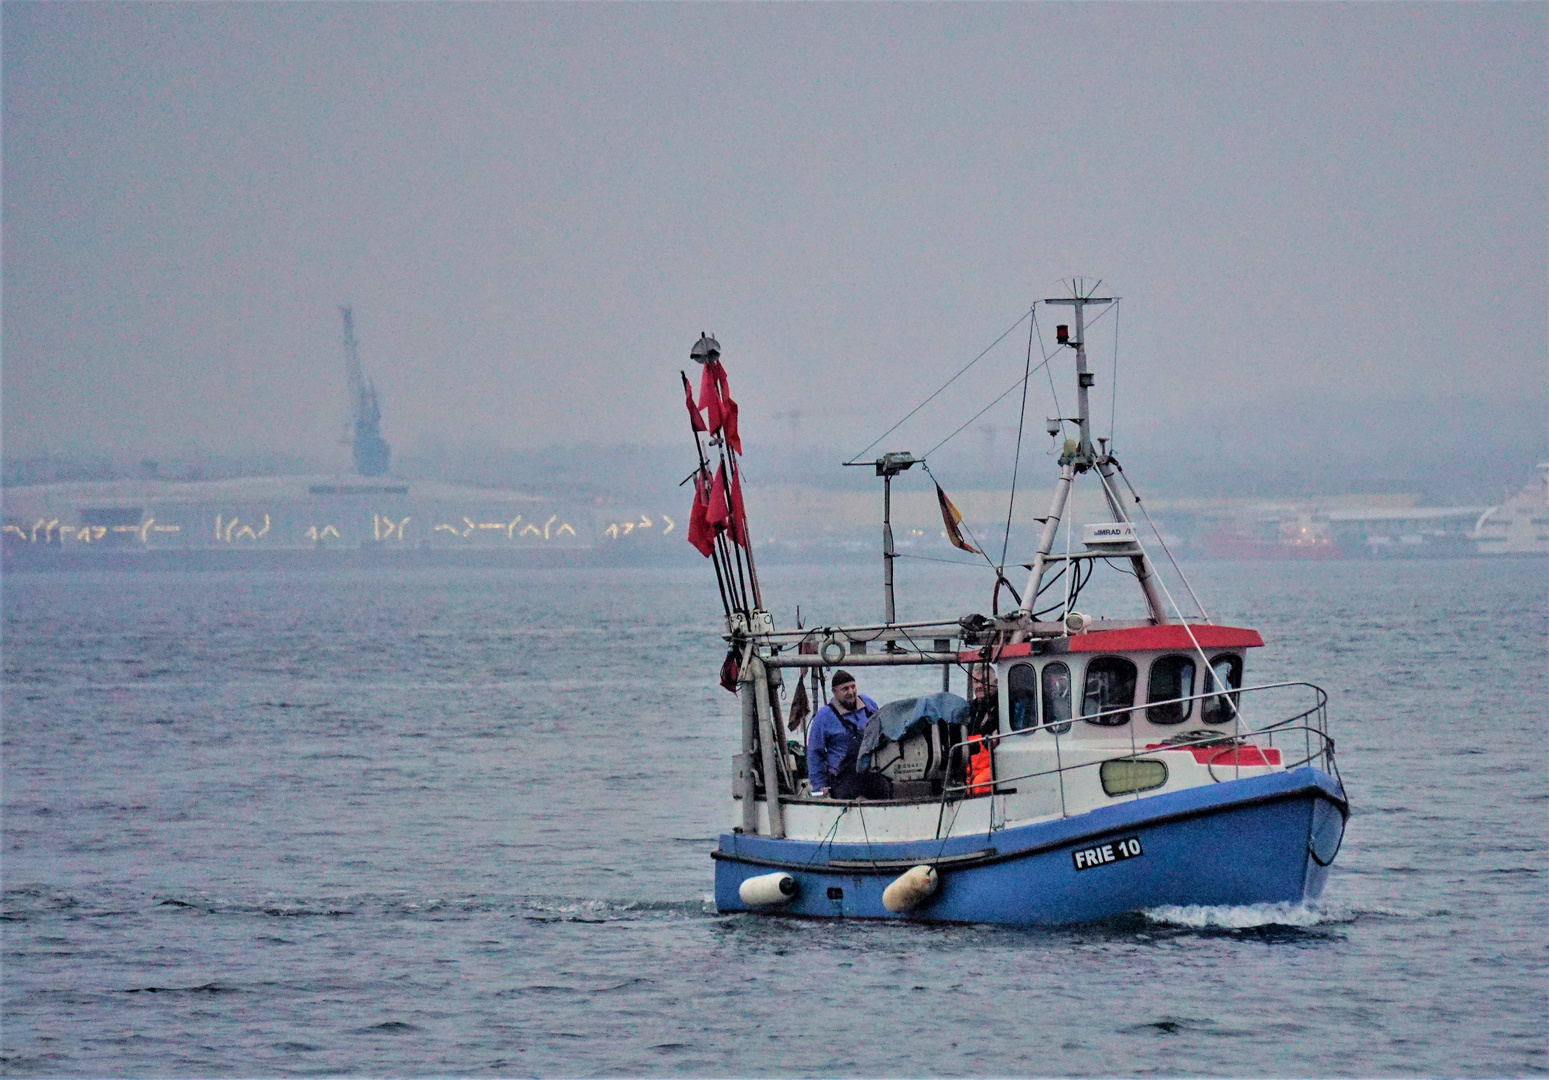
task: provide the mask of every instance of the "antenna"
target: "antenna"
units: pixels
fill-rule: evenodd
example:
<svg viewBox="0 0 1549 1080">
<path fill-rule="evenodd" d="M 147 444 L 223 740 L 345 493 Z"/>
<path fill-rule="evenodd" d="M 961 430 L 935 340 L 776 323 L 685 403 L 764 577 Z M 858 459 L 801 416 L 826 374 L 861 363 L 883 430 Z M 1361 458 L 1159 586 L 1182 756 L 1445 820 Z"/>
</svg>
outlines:
<svg viewBox="0 0 1549 1080">
<path fill-rule="evenodd" d="M 845 465 L 873 465 L 877 476 L 883 477 L 884 483 L 883 528 L 884 598 L 885 623 L 892 626 L 896 621 L 894 578 L 894 563 L 896 552 L 891 525 L 891 481 L 893 477 L 924 461 L 909 452 L 896 451 L 889 452 L 872 462 L 846 462 Z"/>
<path fill-rule="evenodd" d="M 1089 393 L 1096 376 L 1088 369 L 1085 342 L 1085 307 L 1092 304 L 1111 305 L 1117 298 L 1095 296 L 1100 280 L 1085 294 L 1085 279 L 1072 278 L 1070 297 L 1045 299 L 1046 304 L 1072 307 L 1074 335 L 1069 324 L 1056 326 L 1056 344 L 1074 349 L 1076 357 L 1079 439 L 1067 440 L 1059 459 L 1061 472 L 1037 551 L 1030 567 L 1030 578 L 1020 610 L 1023 617 L 1030 619 L 1071 488 L 1077 475 L 1095 469 L 1101 479 L 1104 497 L 1115 522 L 1130 523 L 1130 518 L 1116 494 L 1116 472 L 1104 438 L 1101 452 L 1092 445 Z M 1144 594 L 1151 621 L 1157 625 L 1169 621 L 1150 565 L 1142 552 L 1131 556 L 1132 570 Z M 1047 429 L 1057 435 L 1059 418 L 1051 418 Z M 1072 563 L 1066 558 L 1066 573 L 1071 572 Z"/>
</svg>

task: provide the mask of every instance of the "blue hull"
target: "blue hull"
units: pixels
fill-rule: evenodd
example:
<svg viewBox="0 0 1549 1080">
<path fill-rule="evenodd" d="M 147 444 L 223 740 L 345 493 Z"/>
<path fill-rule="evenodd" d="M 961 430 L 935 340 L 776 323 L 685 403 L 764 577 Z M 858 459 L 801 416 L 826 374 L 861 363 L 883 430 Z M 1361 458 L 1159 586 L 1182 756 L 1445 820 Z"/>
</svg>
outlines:
<svg viewBox="0 0 1549 1080">
<path fill-rule="evenodd" d="M 715 901 L 721 912 L 750 911 L 808 917 L 902 919 L 932 922 L 983 922 L 1018 925 L 1078 923 L 1163 905 L 1238 905 L 1302 901 L 1319 895 L 1342 836 L 1348 806 L 1339 783 L 1320 770 L 1306 769 L 1230 781 L 1106 806 L 1076 817 L 939 840 L 843 845 L 723 833 L 715 853 Z M 907 869 L 922 862 L 936 865 L 940 879 L 936 893 L 912 911 L 896 915 L 882 906 L 883 889 Z M 778 870 L 791 874 L 799 888 L 792 901 L 775 907 L 750 908 L 738 898 L 743 880 Z"/>
</svg>

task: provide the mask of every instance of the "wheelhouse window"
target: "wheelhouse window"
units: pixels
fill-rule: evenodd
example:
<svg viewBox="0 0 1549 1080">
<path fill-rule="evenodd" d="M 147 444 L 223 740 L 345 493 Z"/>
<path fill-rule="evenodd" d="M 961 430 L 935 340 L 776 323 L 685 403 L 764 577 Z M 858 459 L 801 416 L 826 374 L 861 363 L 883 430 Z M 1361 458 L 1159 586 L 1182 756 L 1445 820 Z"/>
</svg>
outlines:
<svg viewBox="0 0 1549 1080">
<path fill-rule="evenodd" d="M 1087 722 L 1104 726 L 1120 726 L 1129 722 L 1130 716 L 1127 707 L 1133 705 L 1137 679 L 1137 669 L 1134 663 L 1121 657 L 1109 656 L 1094 659 L 1087 665 L 1082 708 Z"/>
<path fill-rule="evenodd" d="M 1208 694 L 1218 690 L 1240 688 L 1243 667 L 1241 658 L 1230 653 L 1212 658 L 1210 669 L 1206 671 L 1203 692 Z M 1216 693 L 1212 696 L 1202 699 L 1201 718 L 1205 723 L 1214 724 L 1230 723 L 1235 717 L 1241 694 Z"/>
<path fill-rule="evenodd" d="M 1068 665 L 1058 662 L 1053 662 L 1045 665 L 1042 671 L 1042 722 L 1046 725 L 1053 725 L 1047 729 L 1060 734 L 1068 732 L 1071 726 L 1072 708 L 1071 679 Z"/>
<path fill-rule="evenodd" d="M 1156 724 L 1177 724 L 1187 719 L 1192 711 L 1192 702 L 1178 700 L 1192 696 L 1196 666 L 1194 659 L 1185 655 L 1172 655 L 1158 658 L 1152 662 L 1149 672 L 1146 716 L 1149 721 Z"/>
<path fill-rule="evenodd" d="M 1014 732 L 1037 727 L 1036 698 L 1037 676 L 1032 664 L 1021 663 L 1011 666 L 1008 673 L 1009 713 L 1010 727 Z"/>
</svg>

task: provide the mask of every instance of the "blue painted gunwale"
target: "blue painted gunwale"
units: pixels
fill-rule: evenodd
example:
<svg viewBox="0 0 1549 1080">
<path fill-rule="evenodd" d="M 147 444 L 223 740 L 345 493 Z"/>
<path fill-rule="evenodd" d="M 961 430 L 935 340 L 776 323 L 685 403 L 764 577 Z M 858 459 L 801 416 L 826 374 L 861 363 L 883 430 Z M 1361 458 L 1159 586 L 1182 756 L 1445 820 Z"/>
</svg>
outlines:
<svg viewBox="0 0 1549 1080">
<path fill-rule="evenodd" d="M 812 917 L 901 918 L 922 921 L 1040 924 L 1082 922 L 1161 905 L 1299 902 L 1320 894 L 1328 869 L 1307 853 L 1315 835 L 1322 838 L 1329 863 L 1348 808 L 1340 784 L 1321 770 L 1303 768 L 1114 803 L 1077 816 L 940 840 L 842 844 L 723 833 L 716 851 L 716 906 L 722 912 L 748 911 L 736 893 L 743 879 L 780 869 L 795 876 L 800 890 L 792 903 L 758 912 Z M 919 863 L 936 864 L 941 882 L 935 895 L 911 913 L 891 914 L 881 904 L 881 891 L 906 868 Z M 1143 856 L 1076 872 L 1072 851 L 1132 835 L 1141 839 Z M 828 898 L 830 888 L 843 892 L 839 901 Z"/>
</svg>

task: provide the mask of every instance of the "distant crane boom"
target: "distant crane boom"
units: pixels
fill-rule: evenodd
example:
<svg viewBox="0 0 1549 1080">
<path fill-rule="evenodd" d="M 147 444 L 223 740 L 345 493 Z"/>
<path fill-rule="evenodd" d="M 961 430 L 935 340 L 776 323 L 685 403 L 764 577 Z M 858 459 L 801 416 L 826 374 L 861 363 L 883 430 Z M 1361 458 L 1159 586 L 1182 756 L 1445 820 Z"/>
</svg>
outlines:
<svg viewBox="0 0 1549 1080">
<path fill-rule="evenodd" d="M 354 331 L 352 309 L 344 305 L 340 310 L 343 322 L 346 377 L 351 401 L 353 438 L 352 448 L 356 471 L 364 477 L 377 477 L 387 474 L 391 451 L 379 431 L 381 413 L 374 385 L 365 377 L 359 356 L 358 341 Z"/>
</svg>

